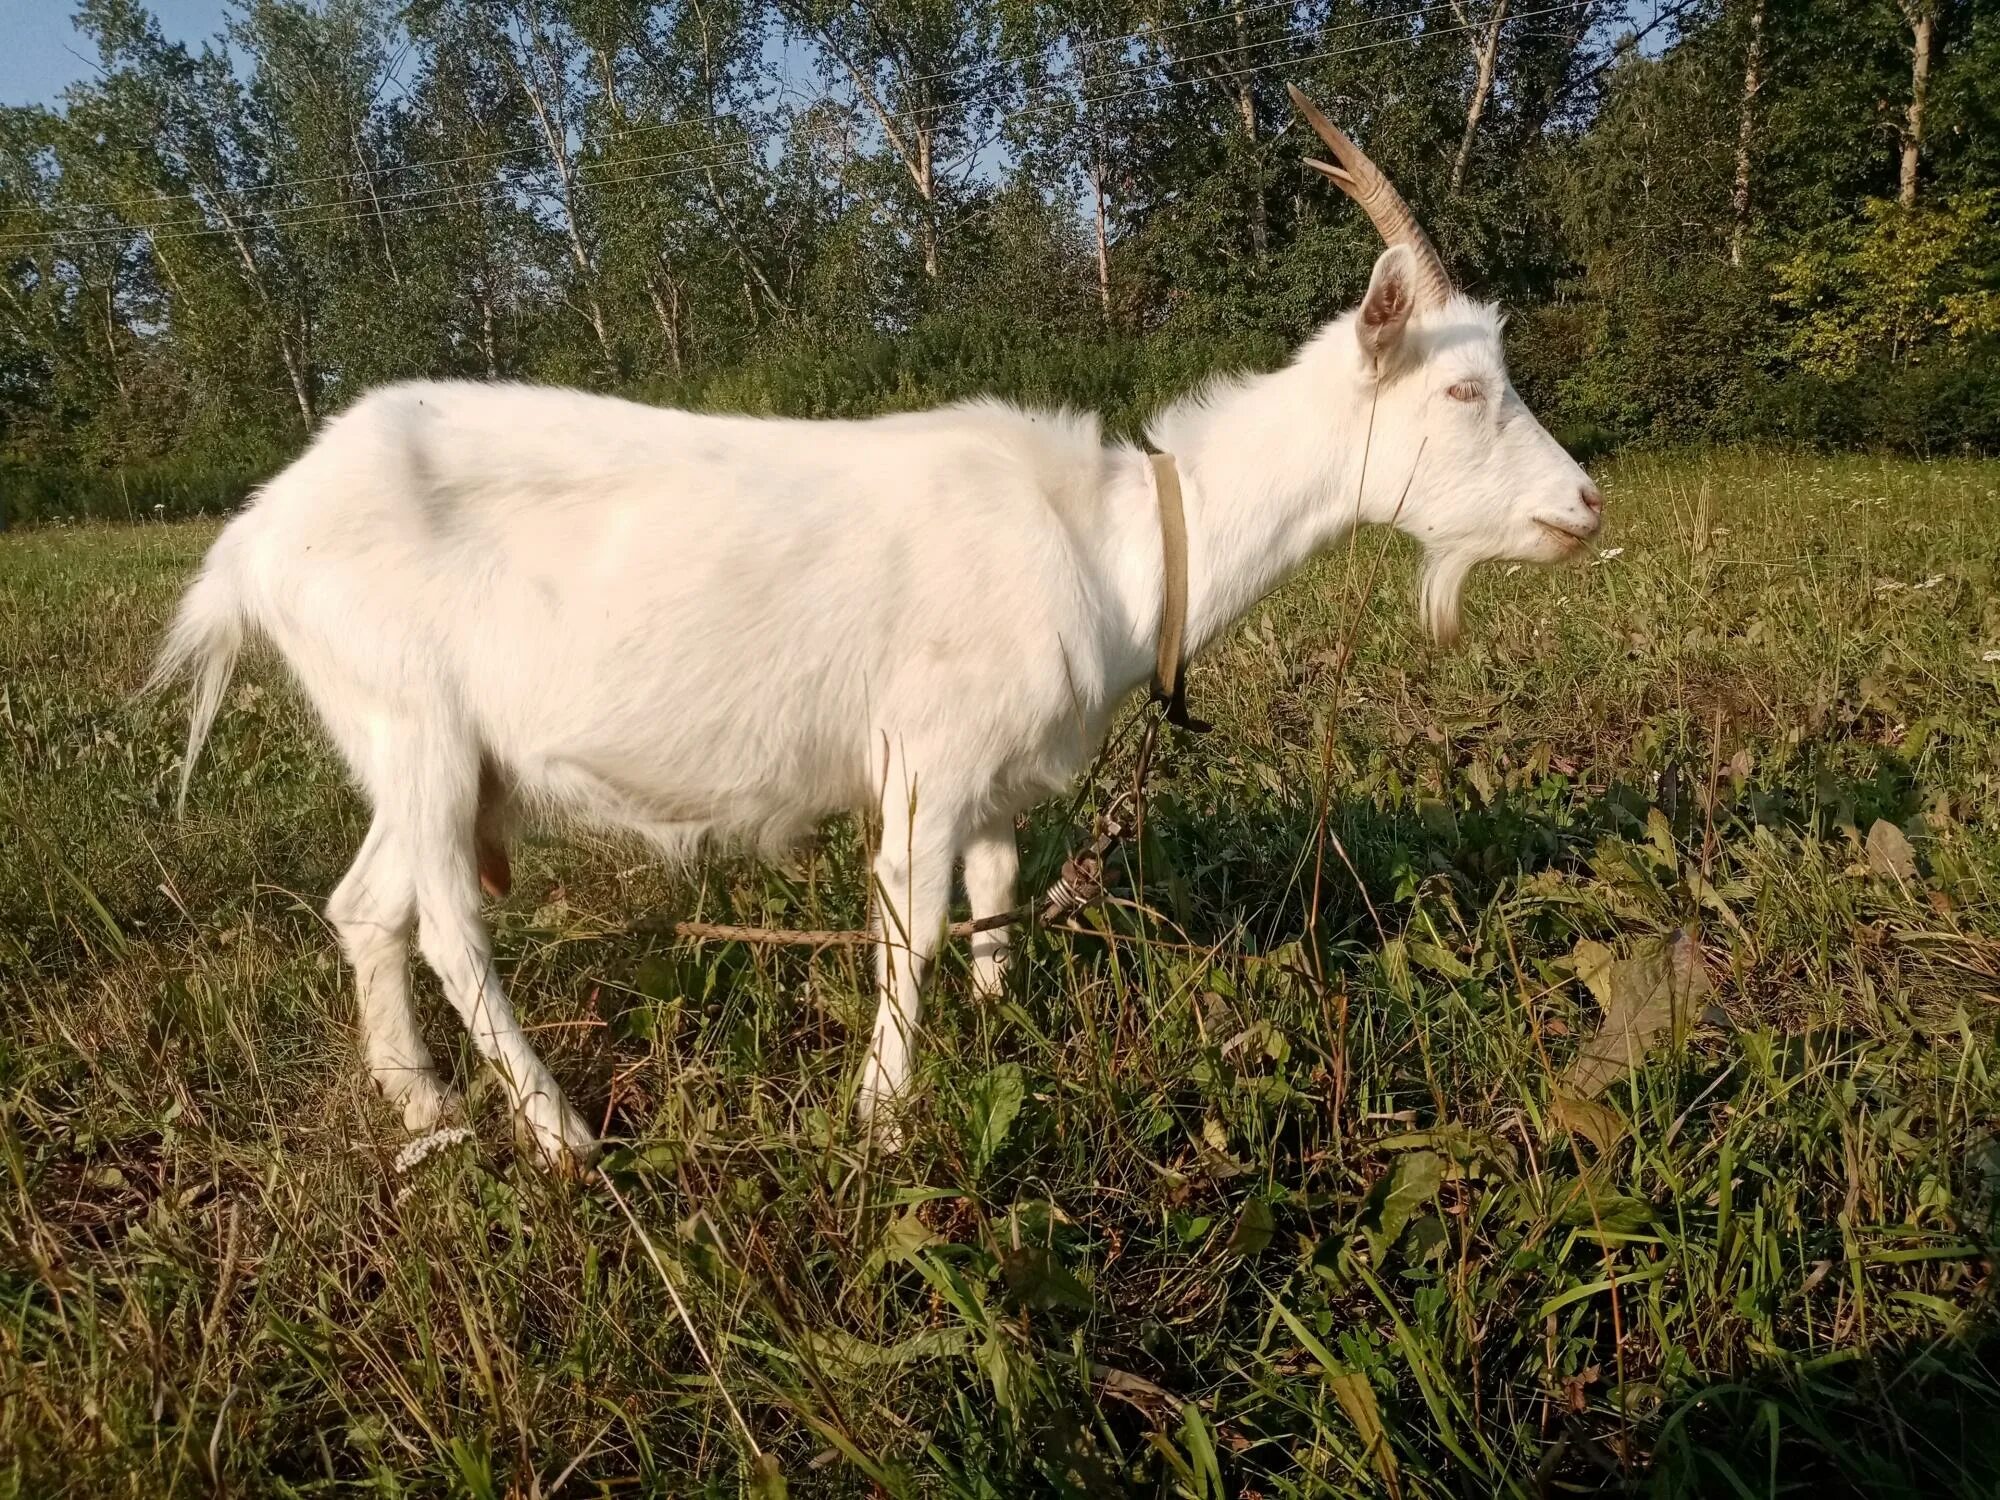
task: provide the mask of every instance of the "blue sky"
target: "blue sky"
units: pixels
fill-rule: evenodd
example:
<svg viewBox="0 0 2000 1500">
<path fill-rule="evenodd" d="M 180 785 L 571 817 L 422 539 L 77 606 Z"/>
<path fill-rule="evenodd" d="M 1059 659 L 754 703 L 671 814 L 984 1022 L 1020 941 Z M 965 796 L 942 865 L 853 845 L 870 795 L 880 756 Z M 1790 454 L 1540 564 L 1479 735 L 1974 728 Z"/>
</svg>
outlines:
<svg viewBox="0 0 2000 1500">
<path fill-rule="evenodd" d="M 94 57 L 88 44 L 76 33 L 72 20 L 77 0 L 0 0 L 0 104 L 51 104 L 68 84 L 93 75 Z M 192 42 L 215 34 L 225 21 L 226 0 L 148 0 L 168 37 Z M 1627 0 L 1626 14 L 1642 21 L 1653 14 L 1661 0 Z M 1665 38 L 1657 35 L 1649 39 L 1648 53 L 1658 50 Z"/>
<path fill-rule="evenodd" d="M 46 104 L 54 102 L 66 85 L 94 74 L 94 49 L 73 30 L 74 0 L 0 0 L 0 104 Z M 168 37 L 193 41 L 214 34 L 224 24 L 225 0 L 149 0 Z"/>
</svg>

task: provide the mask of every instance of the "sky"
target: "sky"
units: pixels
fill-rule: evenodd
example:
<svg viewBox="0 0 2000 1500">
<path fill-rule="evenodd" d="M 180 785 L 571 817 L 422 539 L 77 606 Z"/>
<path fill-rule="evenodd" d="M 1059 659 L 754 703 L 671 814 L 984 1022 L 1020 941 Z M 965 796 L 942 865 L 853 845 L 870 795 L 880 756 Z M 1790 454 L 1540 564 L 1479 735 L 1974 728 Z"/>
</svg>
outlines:
<svg viewBox="0 0 2000 1500">
<path fill-rule="evenodd" d="M 0 0 L 0 104 L 52 104 L 66 85 L 95 74 L 93 48 L 73 30 L 74 0 Z M 150 6 L 169 38 L 193 41 L 215 34 L 223 24 L 226 0 L 150 0 Z"/>
<path fill-rule="evenodd" d="M 53 104 L 68 84 L 93 75 L 95 59 L 89 46 L 75 31 L 72 22 L 77 0 L 0 0 L 0 104 Z M 227 0 L 148 0 L 170 39 L 193 42 L 214 35 L 223 25 Z M 1627 14 L 1641 21 L 1649 16 L 1662 0 L 1627 0 Z M 1646 50 L 1652 52 L 1663 43 L 1665 37 L 1655 36 Z"/>
</svg>

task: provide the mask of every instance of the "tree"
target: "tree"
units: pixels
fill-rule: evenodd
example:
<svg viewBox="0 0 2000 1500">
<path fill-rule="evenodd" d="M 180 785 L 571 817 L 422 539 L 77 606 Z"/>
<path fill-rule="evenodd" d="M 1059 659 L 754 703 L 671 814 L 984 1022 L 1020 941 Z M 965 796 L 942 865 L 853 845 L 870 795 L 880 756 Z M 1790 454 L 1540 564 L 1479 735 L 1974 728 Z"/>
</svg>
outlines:
<svg viewBox="0 0 2000 1500">
<path fill-rule="evenodd" d="M 787 22 L 819 49 L 822 77 L 851 88 L 856 107 L 872 124 L 915 199 L 912 229 L 924 277 L 939 276 L 949 199 L 964 188 L 991 143 L 1012 91 L 1011 71 L 998 42 L 998 14 L 983 0 L 776 0 Z"/>
<path fill-rule="evenodd" d="M 1492 90 L 1502 31 L 1507 16 L 1508 0 L 1493 0 L 1483 20 L 1475 22 L 1462 0 L 1452 0 L 1452 13 L 1468 36 L 1475 68 L 1474 86 L 1466 109 L 1464 128 L 1453 164 L 1450 180 L 1451 189 L 1456 193 L 1462 186 L 1479 124 Z"/>
<path fill-rule="evenodd" d="M 1938 7 L 1937 0 L 1898 0 L 1899 11 L 1910 31 L 1911 73 L 1909 97 L 1902 129 L 1898 202 L 1905 208 L 1913 207 L 1917 197 L 1918 175 L 1930 74 L 1933 39 Z"/>
<path fill-rule="evenodd" d="M 1951 227 L 2000 182 L 2000 0 L 1584 0 L 1554 8 L 1504 0 L 907 0 L 234 0 L 223 34 L 206 44 L 169 43 L 141 0 L 84 0 L 77 19 L 102 68 L 50 110 L 0 110 L 0 458 L 125 465 L 176 452 L 238 473 L 273 463 L 362 388 L 411 374 L 540 379 L 764 408 L 848 413 L 1006 382 L 1053 401 L 1080 392 L 1128 414 L 1225 357 L 1270 358 L 1357 296 L 1379 247 L 1366 223 L 1304 173 L 1284 82 L 1313 92 L 1396 178 L 1467 289 L 1509 302 L 1522 373 L 1554 415 L 1620 436 L 1747 433 L 1765 396 L 1796 377 L 1823 392 L 1883 371 L 1970 368 L 2000 345 L 1983 334 L 1992 239 Z M 1964 283 L 1945 287 L 1939 254 L 1969 256 Z M 1898 331 L 1881 333 L 1863 302 L 1877 294 Z M 1834 357 L 1838 318 L 1861 343 Z"/>
<path fill-rule="evenodd" d="M 1748 38 L 1739 108 L 1730 260 L 1732 265 L 1741 266 L 1750 216 L 1752 147 L 1755 128 L 1755 103 L 1762 79 L 1762 58 L 1766 0 L 1749 0 Z"/>
<path fill-rule="evenodd" d="M 2000 333 L 2000 188 L 1967 191 L 1920 208 L 1873 199 L 1858 222 L 1826 227 L 1777 268 L 1779 301 L 1799 314 L 1786 334 L 1786 353 L 1803 367 L 1825 375 L 1848 376 L 1871 358 L 1906 366 L 1939 349 L 1955 351 Z"/>
<path fill-rule="evenodd" d="M 312 346 L 314 285 L 308 268 L 291 253 L 276 209 L 265 202 L 273 183 L 270 143 L 242 81 L 223 52 L 207 45 L 197 54 L 165 41 L 154 19 L 131 0 L 84 0 L 77 25 L 97 42 L 103 74 L 100 83 L 72 92 L 63 176 L 94 187 L 143 231 L 167 294 L 175 332 L 197 364 L 206 365 L 221 387 L 255 403 L 240 383 L 270 356 L 281 365 L 302 429 L 310 431 L 319 417 L 320 381 Z"/>
</svg>

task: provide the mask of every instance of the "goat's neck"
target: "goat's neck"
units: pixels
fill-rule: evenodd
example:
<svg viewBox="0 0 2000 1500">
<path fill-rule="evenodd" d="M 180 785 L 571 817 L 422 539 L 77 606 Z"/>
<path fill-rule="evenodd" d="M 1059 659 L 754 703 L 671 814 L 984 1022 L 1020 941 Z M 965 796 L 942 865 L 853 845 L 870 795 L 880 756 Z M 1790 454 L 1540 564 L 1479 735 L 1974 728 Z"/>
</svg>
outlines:
<svg viewBox="0 0 2000 1500">
<path fill-rule="evenodd" d="M 1189 536 L 1189 606 L 1186 648 L 1190 655 L 1217 637 L 1279 582 L 1361 522 L 1388 521 L 1379 475 L 1362 490 L 1363 449 L 1370 445 L 1370 382 L 1363 378 L 1358 359 L 1321 344 L 1281 371 L 1251 378 L 1206 400 L 1187 401 L 1165 411 L 1151 429 L 1158 444 L 1173 455 L 1181 472 Z M 1374 466 L 1393 463 L 1378 427 L 1369 461 Z"/>
</svg>

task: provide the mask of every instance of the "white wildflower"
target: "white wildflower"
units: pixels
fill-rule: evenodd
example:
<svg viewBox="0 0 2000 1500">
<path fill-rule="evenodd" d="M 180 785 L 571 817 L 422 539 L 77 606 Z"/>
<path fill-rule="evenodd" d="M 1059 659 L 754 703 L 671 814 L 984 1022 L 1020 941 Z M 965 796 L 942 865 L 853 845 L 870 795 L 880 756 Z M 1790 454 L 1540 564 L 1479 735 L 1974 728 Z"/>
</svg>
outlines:
<svg viewBox="0 0 2000 1500">
<path fill-rule="evenodd" d="M 461 1126 L 440 1127 L 413 1139 L 398 1153 L 392 1164 L 397 1174 L 406 1174 L 434 1154 L 455 1145 L 472 1139 L 472 1130 Z"/>
</svg>

